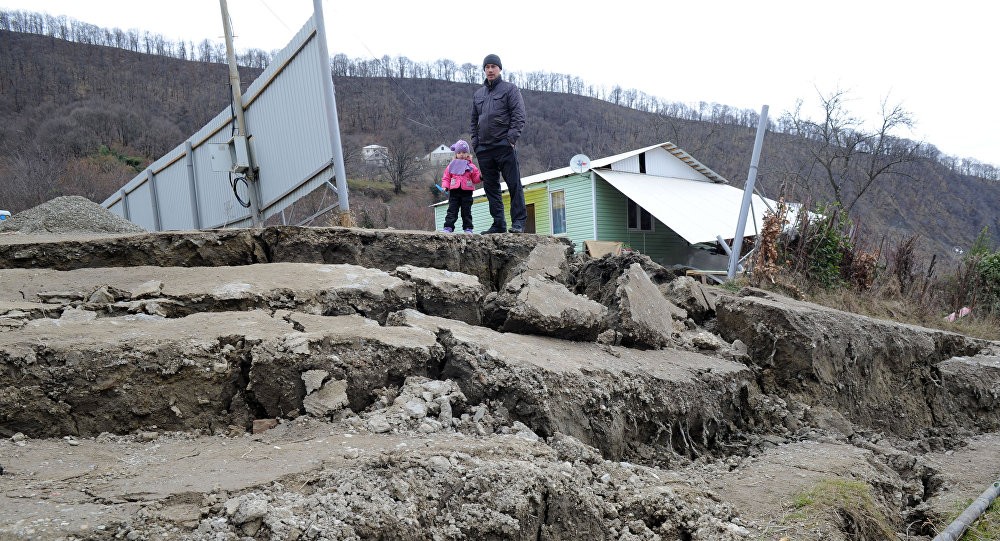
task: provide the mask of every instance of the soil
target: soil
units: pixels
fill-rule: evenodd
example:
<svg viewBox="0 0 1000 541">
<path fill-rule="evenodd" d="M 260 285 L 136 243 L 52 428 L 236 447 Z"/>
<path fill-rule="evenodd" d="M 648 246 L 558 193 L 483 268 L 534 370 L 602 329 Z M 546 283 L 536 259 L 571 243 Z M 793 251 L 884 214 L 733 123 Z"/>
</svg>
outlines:
<svg viewBox="0 0 1000 541">
<path fill-rule="evenodd" d="M 735 292 L 698 283 L 634 255 L 588 261 L 556 239 L 523 235 L 457 236 L 419 232 L 277 227 L 249 232 L 0 234 L 0 540 L 15 539 L 686 539 L 928 539 L 1000 475 L 1000 344 L 848 314 L 754 290 Z M 551 317 L 568 309 L 584 322 L 565 338 Z"/>
</svg>

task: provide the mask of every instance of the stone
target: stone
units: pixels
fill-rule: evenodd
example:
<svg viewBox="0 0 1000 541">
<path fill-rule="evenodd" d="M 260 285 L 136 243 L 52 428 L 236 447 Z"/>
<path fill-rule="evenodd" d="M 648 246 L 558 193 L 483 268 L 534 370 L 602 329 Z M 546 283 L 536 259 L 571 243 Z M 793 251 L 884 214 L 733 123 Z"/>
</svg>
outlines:
<svg viewBox="0 0 1000 541">
<path fill-rule="evenodd" d="M 278 419 L 269 418 L 267 419 L 254 419 L 252 425 L 252 434 L 258 434 L 274 428 L 279 425 Z"/>
<path fill-rule="evenodd" d="M 331 414 L 343 408 L 348 405 L 347 386 L 347 380 L 332 380 L 323 385 L 319 390 L 309 395 L 303 399 L 303 407 L 308 414 L 318 417 L 323 417 Z"/>
<path fill-rule="evenodd" d="M 575 341 L 593 341 L 604 328 L 607 307 L 582 295 L 574 294 L 562 284 L 548 279 L 529 276 L 525 278 L 519 277 L 510 281 L 502 292 L 489 295 L 484 304 L 484 321 L 501 331 L 552 336 Z"/>
<path fill-rule="evenodd" d="M 616 292 L 618 300 L 615 314 L 617 321 L 616 330 L 622 334 L 621 344 L 642 348 L 660 348 L 672 343 L 679 337 L 679 332 L 674 324 L 675 318 L 682 321 L 687 318 L 687 313 L 666 299 L 659 291 L 639 264 L 634 262 L 619 278 Z"/>
<path fill-rule="evenodd" d="M 316 390 L 322 387 L 324 381 L 329 374 L 329 372 L 324 370 L 315 370 L 309 370 L 301 374 L 301 378 L 305 384 L 306 395 L 310 395 Z"/>
<path fill-rule="evenodd" d="M 160 296 L 164 285 L 162 281 L 158 280 L 148 280 L 131 289 L 131 297 L 134 299 L 155 298 Z"/>
</svg>

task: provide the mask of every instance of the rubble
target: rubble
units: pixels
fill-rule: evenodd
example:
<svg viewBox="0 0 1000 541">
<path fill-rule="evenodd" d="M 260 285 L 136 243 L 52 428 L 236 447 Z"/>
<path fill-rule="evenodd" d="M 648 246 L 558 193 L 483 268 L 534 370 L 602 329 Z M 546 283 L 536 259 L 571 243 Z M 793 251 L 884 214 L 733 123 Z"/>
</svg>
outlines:
<svg viewBox="0 0 1000 541">
<path fill-rule="evenodd" d="M 588 260 L 561 240 L 531 235 L 441 235 L 424 232 L 275 227 L 249 230 L 57 237 L 16 232 L 0 235 L 0 536 L 21 539 L 539 539 L 855 539 L 859 530 L 876 539 L 896 534 L 928 540 L 945 506 L 1000 475 L 996 443 L 1000 344 L 847 314 L 753 290 L 734 293 L 693 281 L 633 253 Z M 977 473 L 957 467 L 974 457 Z"/>
</svg>

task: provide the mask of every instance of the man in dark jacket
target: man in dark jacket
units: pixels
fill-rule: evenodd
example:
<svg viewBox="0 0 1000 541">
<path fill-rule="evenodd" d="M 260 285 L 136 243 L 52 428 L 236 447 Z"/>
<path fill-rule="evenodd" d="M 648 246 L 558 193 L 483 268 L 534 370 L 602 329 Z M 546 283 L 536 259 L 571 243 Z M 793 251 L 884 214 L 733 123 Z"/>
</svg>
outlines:
<svg viewBox="0 0 1000 541">
<path fill-rule="evenodd" d="M 502 66 L 499 56 L 489 53 L 482 62 L 486 79 L 483 86 L 474 93 L 470 130 L 472 146 L 478 159 L 485 192 L 487 196 L 493 223 L 483 234 L 507 232 L 500 182 L 501 173 L 507 185 L 510 196 L 511 233 L 523 233 L 527 215 L 520 177 L 516 146 L 525 122 L 525 111 L 520 91 L 514 84 L 504 81 L 501 76 Z"/>
</svg>

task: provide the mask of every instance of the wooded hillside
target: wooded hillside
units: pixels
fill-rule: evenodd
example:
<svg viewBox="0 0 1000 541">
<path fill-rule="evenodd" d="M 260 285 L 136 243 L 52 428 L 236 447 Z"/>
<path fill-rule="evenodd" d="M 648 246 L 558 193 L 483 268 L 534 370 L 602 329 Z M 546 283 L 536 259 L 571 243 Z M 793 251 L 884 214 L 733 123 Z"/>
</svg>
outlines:
<svg viewBox="0 0 1000 541">
<path fill-rule="evenodd" d="M 226 65 L 139 52 L 116 47 L 73 42 L 51 36 L 0 30 L 0 153 L 0 207 L 16 212 L 61 195 L 82 195 L 99 202 L 230 104 Z M 747 176 L 757 114 L 719 106 L 697 109 L 658 102 L 652 105 L 647 96 L 619 88 L 614 95 L 600 95 L 570 77 L 557 84 L 539 74 L 510 74 L 521 85 L 529 119 L 519 146 L 523 176 L 567 166 L 570 157 L 581 152 L 596 158 L 670 140 L 740 187 Z M 1000 183 L 961 173 L 963 161 L 941 156 L 932 145 L 913 143 L 914 159 L 903 164 L 897 174 L 883 176 L 860 198 L 850 214 L 870 242 L 895 241 L 917 233 L 928 251 L 947 256 L 956 247 L 969 247 L 983 227 L 989 227 L 995 240 L 1000 240 Z M 400 77 L 368 67 L 364 70 L 341 54 L 332 64 L 349 178 L 373 178 L 378 174 L 361 166 L 360 148 L 372 143 L 405 148 L 415 156 L 467 136 L 470 101 L 477 84 L 431 77 L 430 70 L 415 70 L 425 77 Z M 818 141 L 794 135 L 788 117 L 771 110 L 772 130 L 766 135 L 756 184 L 767 197 L 822 203 L 834 200 L 815 158 Z M 438 170 L 429 170 L 404 182 L 403 192 L 423 206 L 432 200 L 428 188 Z M 240 68 L 244 88 L 261 72 L 260 68 Z M 533 90 L 538 87 L 575 91 Z M 989 177 L 996 171 L 979 167 Z M 360 72 L 373 76 L 344 75 Z"/>
</svg>

